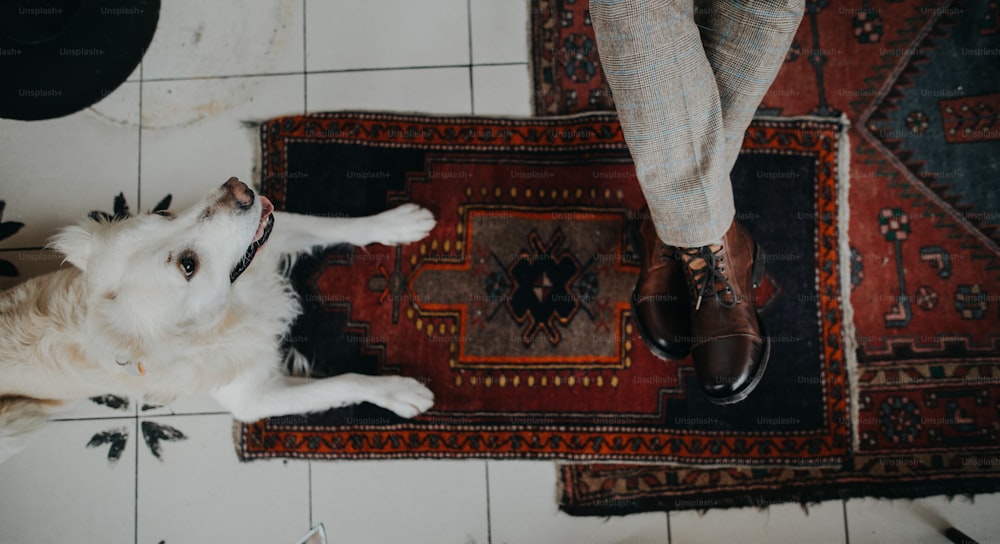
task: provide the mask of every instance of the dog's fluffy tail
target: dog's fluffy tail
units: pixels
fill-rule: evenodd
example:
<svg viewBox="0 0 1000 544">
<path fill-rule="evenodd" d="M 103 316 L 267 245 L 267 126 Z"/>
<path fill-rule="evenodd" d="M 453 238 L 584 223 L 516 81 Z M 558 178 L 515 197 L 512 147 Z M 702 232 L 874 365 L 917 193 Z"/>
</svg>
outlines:
<svg viewBox="0 0 1000 544">
<path fill-rule="evenodd" d="M 55 407 L 56 403 L 23 397 L 0 396 L 0 464 L 25 447 L 28 441 L 29 437 L 42 427 Z"/>
</svg>

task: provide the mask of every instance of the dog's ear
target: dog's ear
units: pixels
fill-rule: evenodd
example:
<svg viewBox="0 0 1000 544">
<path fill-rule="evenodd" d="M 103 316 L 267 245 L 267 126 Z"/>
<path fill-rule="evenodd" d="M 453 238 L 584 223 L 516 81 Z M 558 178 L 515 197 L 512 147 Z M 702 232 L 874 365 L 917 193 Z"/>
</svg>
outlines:
<svg viewBox="0 0 1000 544">
<path fill-rule="evenodd" d="M 62 229 L 57 235 L 53 237 L 49 246 L 51 248 L 62 253 L 65 257 L 65 261 L 70 263 L 85 272 L 92 251 L 94 242 L 92 232 L 82 226 L 73 226 Z"/>
</svg>

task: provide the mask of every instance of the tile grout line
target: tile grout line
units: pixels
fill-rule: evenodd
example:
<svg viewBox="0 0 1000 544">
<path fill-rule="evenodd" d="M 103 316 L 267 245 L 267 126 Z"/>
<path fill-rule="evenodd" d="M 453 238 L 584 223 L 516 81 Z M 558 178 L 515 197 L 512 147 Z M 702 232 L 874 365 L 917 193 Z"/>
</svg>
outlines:
<svg viewBox="0 0 1000 544">
<path fill-rule="evenodd" d="M 474 66 L 473 43 L 472 15 L 471 13 L 472 9 L 471 4 L 472 0 L 466 0 L 467 16 L 468 42 L 469 63 L 468 67 L 470 92 L 470 112 L 472 115 L 476 115 L 475 106 L 474 79 Z"/>
<path fill-rule="evenodd" d="M 304 115 L 308 113 L 308 80 L 307 45 L 307 0 L 302 0 L 303 24 L 303 61 L 302 65 L 303 87 L 303 113 Z"/>
<path fill-rule="evenodd" d="M 135 465 L 134 469 L 135 473 L 134 482 L 134 515 L 133 519 L 134 527 L 134 536 L 135 544 L 139 544 L 138 537 L 138 517 L 139 481 L 139 434 L 139 419 L 137 414 L 133 417 L 135 417 L 134 427 L 135 439 L 133 442 L 135 445 Z"/>
<path fill-rule="evenodd" d="M 490 460 L 486 460 L 484 464 L 485 468 L 486 497 L 487 523 L 487 544 L 492 544 L 492 531 L 491 508 L 490 486 L 489 467 Z"/>
<path fill-rule="evenodd" d="M 130 415 L 99 417 L 101 416 L 91 417 L 69 417 L 48 419 L 51 422 L 64 422 L 87 421 L 115 421 L 131 419 L 138 417 L 134 414 Z"/>
<path fill-rule="evenodd" d="M 138 123 L 137 191 L 137 205 L 139 210 L 141 210 L 142 187 L 141 162 L 142 151 L 143 107 L 144 63 L 140 61 L 139 68 L 139 86 Z M 134 493 L 133 526 L 135 544 L 139 544 L 138 537 L 139 471 L 139 407 L 137 404 L 134 416 L 135 449 L 134 486 Z"/>
<path fill-rule="evenodd" d="M 666 516 L 667 541 L 668 544 L 672 544 L 671 523 L 671 513 L 669 510 L 665 512 Z"/>
<path fill-rule="evenodd" d="M 143 118 L 143 108 L 144 72 L 143 67 L 144 63 L 140 62 L 139 69 L 139 93 L 138 116 L 138 147 L 137 170 L 137 209 L 142 211 L 142 174 L 141 176 L 142 146 Z"/>
<path fill-rule="evenodd" d="M 418 70 L 453 69 L 458 68 L 485 67 L 530 66 L 530 62 L 495 62 L 474 64 L 472 62 L 460 64 L 424 65 L 376 67 L 370 68 L 351 68 L 316 70 L 305 70 L 308 75 L 340 74 Z M 208 76 L 191 76 L 151 78 L 144 80 L 148 82 L 174 82 L 231 79 L 239 79 L 265 77 L 276 77 L 302 75 L 301 70 L 291 72 L 282 72 L 216 75 Z"/>
<path fill-rule="evenodd" d="M 313 500 L 313 489 L 312 460 L 307 460 L 308 474 L 308 484 L 307 488 L 308 490 L 309 520 L 309 526 L 308 530 L 311 530 L 315 525 L 314 521 Z"/>
<path fill-rule="evenodd" d="M 849 530 L 848 521 L 848 516 L 846 508 L 847 499 L 842 499 L 842 511 L 844 524 L 844 528 L 845 544 L 850 544 Z"/>
<path fill-rule="evenodd" d="M 50 421 L 57 422 L 86 421 L 98 421 L 109 420 L 130 419 L 135 417 L 142 418 L 166 418 L 179 417 L 202 416 L 230 415 L 230 412 L 220 411 L 204 411 L 206 412 L 154 413 L 145 414 L 141 413 L 136 413 L 132 415 L 112 416 L 73 417 L 63 417 L 50 419 Z"/>
<path fill-rule="evenodd" d="M 170 413 L 150 413 L 146 414 L 138 413 L 138 417 L 148 417 L 163 418 L 178 417 L 199 416 L 230 415 L 230 412 L 222 411 L 183 412 L 176 412 L 170 411 Z M 164 409 L 171 410 L 170 408 L 164 407 Z"/>
</svg>

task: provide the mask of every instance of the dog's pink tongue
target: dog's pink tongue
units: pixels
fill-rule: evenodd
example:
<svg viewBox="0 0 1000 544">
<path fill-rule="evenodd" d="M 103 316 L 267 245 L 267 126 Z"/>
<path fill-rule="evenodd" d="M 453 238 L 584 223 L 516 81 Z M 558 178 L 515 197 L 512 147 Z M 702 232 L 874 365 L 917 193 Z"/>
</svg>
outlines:
<svg viewBox="0 0 1000 544">
<path fill-rule="evenodd" d="M 261 239 L 264 233 L 267 222 L 274 209 L 272 202 L 261 194 L 258 198 L 260 199 L 262 207 L 261 216 L 259 224 L 253 240 L 255 242 Z"/>
</svg>

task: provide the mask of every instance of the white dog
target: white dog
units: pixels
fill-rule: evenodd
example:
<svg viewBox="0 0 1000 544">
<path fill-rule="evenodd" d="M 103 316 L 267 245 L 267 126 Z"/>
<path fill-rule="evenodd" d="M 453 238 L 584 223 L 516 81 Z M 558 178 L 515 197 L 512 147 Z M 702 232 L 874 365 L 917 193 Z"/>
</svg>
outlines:
<svg viewBox="0 0 1000 544">
<path fill-rule="evenodd" d="M 367 401 L 409 418 L 431 408 L 434 395 L 416 380 L 403 377 L 348 374 L 319 380 L 287 376 L 279 342 L 301 308 L 280 268 L 283 257 L 338 243 L 394 245 L 422 239 L 436 223 L 431 213 L 411 203 L 365 218 L 323 218 L 276 212 L 268 199 L 258 195 L 234 177 L 200 203 L 178 215 L 168 213 L 150 214 L 116 222 L 91 222 L 61 231 L 52 244 L 74 266 L 30 280 L 0 294 L 0 462 L 7 457 L 64 402 L 110 393 L 162 403 L 187 395 L 208 392 L 240 421 L 252 421 L 271 416 L 312 412 Z"/>
</svg>

